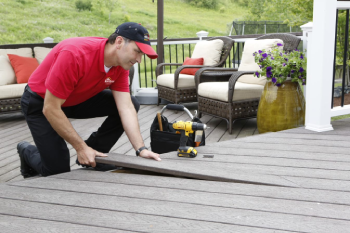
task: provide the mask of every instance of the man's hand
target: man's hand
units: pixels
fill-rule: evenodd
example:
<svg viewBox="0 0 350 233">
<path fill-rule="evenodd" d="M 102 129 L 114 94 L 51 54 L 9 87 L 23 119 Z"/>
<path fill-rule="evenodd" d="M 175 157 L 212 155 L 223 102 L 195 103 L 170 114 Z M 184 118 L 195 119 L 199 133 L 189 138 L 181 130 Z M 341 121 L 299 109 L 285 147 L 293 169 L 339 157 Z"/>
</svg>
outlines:
<svg viewBox="0 0 350 233">
<path fill-rule="evenodd" d="M 104 154 L 95 150 L 88 146 L 86 146 L 81 149 L 77 150 L 77 154 L 78 160 L 80 164 L 88 165 L 94 167 L 96 167 L 95 157 L 97 156 L 100 157 L 106 157 L 108 156 Z"/>
<path fill-rule="evenodd" d="M 146 149 L 145 149 L 141 151 L 139 156 L 143 158 L 148 158 L 153 159 L 159 161 L 161 161 L 160 156 L 159 154 L 153 152 Z"/>
</svg>

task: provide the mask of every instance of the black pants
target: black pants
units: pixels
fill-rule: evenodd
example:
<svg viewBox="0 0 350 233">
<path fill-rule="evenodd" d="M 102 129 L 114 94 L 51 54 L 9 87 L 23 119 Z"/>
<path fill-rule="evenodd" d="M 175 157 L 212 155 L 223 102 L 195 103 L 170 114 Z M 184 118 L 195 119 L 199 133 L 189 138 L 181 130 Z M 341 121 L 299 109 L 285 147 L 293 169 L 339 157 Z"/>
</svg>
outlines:
<svg viewBox="0 0 350 233">
<path fill-rule="evenodd" d="M 42 111 L 44 100 L 38 95 L 29 92 L 28 88 L 26 88 L 21 100 L 21 107 L 34 140 L 36 146 L 28 146 L 24 152 L 26 163 L 43 176 L 47 176 L 70 171 L 70 154 L 66 143 L 64 139 L 60 137 L 47 120 Z M 82 103 L 75 106 L 66 107 L 62 107 L 63 111 L 68 118 L 84 119 L 97 117 L 108 116 L 95 133 L 94 131 L 86 141 L 87 145 L 96 150 L 103 153 L 108 153 L 123 133 L 124 131 L 114 98 L 110 90 L 104 90 L 95 96 Z M 136 111 L 138 111 L 140 106 L 135 98 L 131 96 Z"/>
</svg>

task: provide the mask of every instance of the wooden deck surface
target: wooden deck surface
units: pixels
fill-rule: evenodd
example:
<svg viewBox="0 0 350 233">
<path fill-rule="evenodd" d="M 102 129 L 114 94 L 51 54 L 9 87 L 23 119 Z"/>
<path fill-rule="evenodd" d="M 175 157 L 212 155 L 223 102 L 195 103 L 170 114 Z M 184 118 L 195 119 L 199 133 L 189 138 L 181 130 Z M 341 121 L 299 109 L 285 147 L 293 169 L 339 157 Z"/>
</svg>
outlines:
<svg viewBox="0 0 350 233">
<path fill-rule="evenodd" d="M 0 115 L 0 183 L 9 181 L 22 179 L 19 169 L 20 163 L 17 151 L 16 146 L 20 141 L 27 141 L 33 144 L 33 139 L 22 114 L 16 113 L 14 114 L 6 114 Z M 225 121 L 214 117 L 204 116 L 200 119 L 210 127 L 206 132 L 206 142 L 207 144 L 258 134 L 256 127 L 256 119 L 253 119 L 237 121 L 234 126 L 234 133 L 231 135 L 228 134 Z M 150 126 L 157 112 L 161 110 L 163 106 L 149 105 L 142 105 L 138 115 L 140 123 L 140 128 L 146 145 L 150 146 Z M 76 130 L 83 139 L 87 139 L 93 131 L 97 130 L 104 120 L 105 116 L 100 118 L 88 119 L 81 120 L 75 119 L 70 119 L 72 124 Z M 126 135 L 124 133 L 112 149 L 111 152 L 123 154 L 135 155 L 135 152 Z M 188 115 L 184 112 L 176 112 L 167 110 L 163 113 L 169 121 L 182 120 L 189 120 Z M 75 163 L 76 159 L 76 153 L 72 146 L 68 145 L 71 156 L 71 170 L 79 168 Z M 195 104 L 185 104 L 186 107 L 194 114 Z"/>
<path fill-rule="evenodd" d="M 72 148 L 72 172 L 48 177 L 34 178 L 23 180 L 19 177 L 19 161 L 15 148 L 18 141 L 31 139 L 28 129 L 22 117 L 2 118 L 1 125 L 0 160 L 2 181 L 11 181 L 0 184 L 0 232 L 208 232 L 350 232 L 350 159 L 349 154 L 350 120 L 346 119 L 331 123 L 335 130 L 321 133 L 317 133 L 300 128 L 274 133 L 256 135 L 256 124 L 254 120 L 245 120 L 235 125 L 234 135 L 228 135 L 225 124 L 216 118 L 205 116 L 201 119 L 211 127 L 207 132 L 207 146 L 198 148 L 198 155 L 195 159 L 179 158 L 173 152 L 162 155 L 162 162 L 135 157 L 134 152 L 125 136 L 116 144 L 108 158 L 100 158 L 101 161 L 141 170 L 124 169 L 113 172 L 99 172 L 88 169 L 76 169 L 74 152 Z M 143 137 L 148 145 L 150 123 L 160 107 L 143 105 L 139 115 Z M 82 137 L 86 138 L 92 130 L 96 129 L 103 119 L 93 119 L 94 124 L 87 120 L 72 120 L 72 123 Z M 177 119 L 186 120 L 185 114 L 166 111 L 165 114 L 171 121 Z M 202 157 L 209 154 L 215 156 L 211 158 Z"/>
</svg>

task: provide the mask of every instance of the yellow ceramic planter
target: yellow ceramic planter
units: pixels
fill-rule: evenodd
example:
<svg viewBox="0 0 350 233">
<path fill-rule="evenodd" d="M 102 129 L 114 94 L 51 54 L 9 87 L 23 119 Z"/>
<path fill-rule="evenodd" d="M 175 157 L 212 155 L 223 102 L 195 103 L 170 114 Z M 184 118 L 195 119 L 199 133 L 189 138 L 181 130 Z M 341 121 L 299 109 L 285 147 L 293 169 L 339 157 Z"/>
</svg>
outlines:
<svg viewBox="0 0 350 233">
<path fill-rule="evenodd" d="M 305 100 L 301 89 L 298 83 L 289 81 L 285 81 L 280 87 L 275 86 L 271 81 L 267 81 L 265 85 L 259 104 L 257 115 L 257 125 L 259 133 L 271 132 L 275 132 L 288 129 L 299 127 L 304 125 L 305 121 Z"/>
</svg>

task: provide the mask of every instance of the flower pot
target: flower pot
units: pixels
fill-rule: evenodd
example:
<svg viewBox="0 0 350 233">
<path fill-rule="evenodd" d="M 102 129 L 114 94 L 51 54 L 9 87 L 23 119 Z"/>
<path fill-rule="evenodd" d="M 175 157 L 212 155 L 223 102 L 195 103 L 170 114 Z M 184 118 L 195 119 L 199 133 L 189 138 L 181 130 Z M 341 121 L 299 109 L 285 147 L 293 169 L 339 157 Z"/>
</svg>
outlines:
<svg viewBox="0 0 350 233">
<path fill-rule="evenodd" d="M 280 87 L 275 86 L 271 81 L 267 81 L 264 88 L 259 104 L 257 115 L 257 125 L 259 133 L 271 132 L 275 132 L 288 129 L 299 127 L 305 125 L 305 100 L 301 89 L 298 83 L 289 81 L 285 81 Z"/>
</svg>

